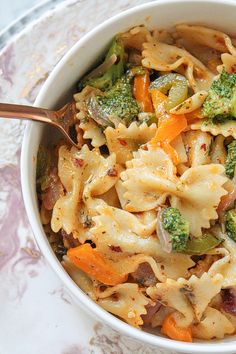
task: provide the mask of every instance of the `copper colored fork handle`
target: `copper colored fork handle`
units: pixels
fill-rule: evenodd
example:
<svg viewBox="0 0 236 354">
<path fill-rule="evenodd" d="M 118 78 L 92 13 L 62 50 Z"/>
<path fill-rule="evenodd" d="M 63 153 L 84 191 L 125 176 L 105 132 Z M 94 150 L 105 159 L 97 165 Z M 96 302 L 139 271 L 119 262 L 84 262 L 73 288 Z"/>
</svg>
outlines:
<svg viewBox="0 0 236 354">
<path fill-rule="evenodd" d="M 0 103 L 0 117 L 16 119 L 25 119 L 49 123 L 49 124 L 53 122 L 52 116 L 53 112 L 46 109 L 23 105 Z"/>
<path fill-rule="evenodd" d="M 65 113 L 66 105 L 61 110 L 57 111 L 51 111 L 47 109 L 23 105 L 10 104 L 4 103 L 0 103 L 0 117 L 6 118 L 19 119 L 24 119 L 36 121 L 46 123 L 58 128 L 65 137 L 68 143 L 69 143 L 73 146 L 78 147 L 76 144 L 58 121 Z"/>
</svg>

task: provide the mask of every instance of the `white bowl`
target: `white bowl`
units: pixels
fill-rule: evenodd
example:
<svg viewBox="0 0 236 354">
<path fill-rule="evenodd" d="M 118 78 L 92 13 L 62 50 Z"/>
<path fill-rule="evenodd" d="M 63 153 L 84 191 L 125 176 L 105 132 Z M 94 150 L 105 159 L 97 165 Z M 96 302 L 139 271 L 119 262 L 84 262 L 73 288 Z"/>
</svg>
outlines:
<svg viewBox="0 0 236 354">
<path fill-rule="evenodd" d="M 229 33 L 236 32 L 235 16 L 236 12 L 236 2 L 231 0 L 159 0 L 133 8 L 114 17 L 103 23 L 82 38 L 64 57 L 57 65 L 42 88 L 34 106 L 41 106 L 53 109 L 62 105 L 72 92 L 72 88 L 78 80 L 91 66 L 104 51 L 111 39 L 116 33 L 125 31 L 136 25 L 145 24 L 150 28 L 167 28 L 181 22 L 203 24 Z M 234 336 L 228 337 L 222 340 L 191 343 L 179 342 L 144 332 L 134 328 L 118 319 L 104 310 L 82 292 L 65 271 L 51 249 L 41 224 L 37 203 L 37 199 L 35 183 L 36 159 L 39 143 L 44 139 L 48 139 L 49 128 L 35 123 L 29 123 L 25 132 L 22 150 L 21 163 L 21 175 L 23 194 L 26 210 L 38 245 L 51 266 L 70 292 L 77 303 L 89 313 L 125 335 L 155 346 L 185 353 L 236 353 L 236 340 Z M 50 139 L 54 131 L 50 130 Z"/>
</svg>

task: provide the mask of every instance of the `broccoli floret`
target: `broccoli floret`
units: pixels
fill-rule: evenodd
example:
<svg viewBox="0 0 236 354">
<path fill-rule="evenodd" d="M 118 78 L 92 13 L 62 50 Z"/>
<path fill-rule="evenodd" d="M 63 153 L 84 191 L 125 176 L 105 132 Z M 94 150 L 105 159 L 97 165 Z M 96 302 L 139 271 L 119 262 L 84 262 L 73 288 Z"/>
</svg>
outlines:
<svg viewBox="0 0 236 354">
<path fill-rule="evenodd" d="M 231 179 L 234 177 L 234 173 L 236 165 L 236 140 L 233 141 L 233 142 L 228 145 L 228 152 L 225 165 L 225 170 L 227 177 Z"/>
<path fill-rule="evenodd" d="M 90 74 L 80 81 L 78 86 L 80 90 L 87 85 L 97 88 L 101 90 L 105 90 L 111 88 L 118 79 L 121 78 L 124 73 L 125 67 L 125 59 L 126 55 L 125 53 L 124 46 L 119 36 L 116 36 L 113 40 L 109 50 L 108 51 L 103 64 L 105 67 L 111 56 L 115 54 L 116 58 L 115 63 L 108 68 L 103 74 L 99 74 L 99 69 L 97 75 L 90 77 Z"/>
<path fill-rule="evenodd" d="M 225 226 L 227 234 L 230 238 L 236 242 L 236 209 L 234 209 L 227 211 L 225 214 Z"/>
<path fill-rule="evenodd" d="M 104 111 L 108 115 L 114 115 L 122 119 L 126 124 L 130 124 L 137 116 L 139 112 L 139 107 L 137 101 L 133 98 L 132 91 L 132 87 L 130 82 L 130 78 L 126 75 L 119 80 L 117 82 L 109 91 L 107 91 L 105 97 L 98 97 L 98 101 Z"/>
<path fill-rule="evenodd" d="M 213 82 L 210 89 L 203 106 L 202 112 L 203 116 L 209 119 L 209 122 L 218 123 L 222 123 L 228 119 L 236 119 L 236 74 L 232 73 L 232 74 L 227 73 L 223 71 L 218 79 Z"/>
<path fill-rule="evenodd" d="M 87 103 L 88 112 L 93 119 L 99 124 L 104 127 L 111 125 L 112 127 L 113 123 L 112 118 L 117 118 L 123 121 L 128 126 L 132 121 L 136 119 L 139 112 L 139 107 L 137 101 L 133 98 L 131 82 L 132 78 L 129 74 L 127 74 L 117 81 L 115 85 L 102 96 L 92 97 Z"/>
<path fill-rule="evenodd" d="M 166 209 L 165 209 L 162 215 L 162 220 L 163 228 L 169 232 L 171 236 L 172 246 L 172 250 L 177 252 L 181 252 L 185 250 L 186 248 L 189 237 L 189 226 L 190 226 L 188 221 L 184 219 L 180 212 L 177 208 L 170 207 Z"/>
</svg>

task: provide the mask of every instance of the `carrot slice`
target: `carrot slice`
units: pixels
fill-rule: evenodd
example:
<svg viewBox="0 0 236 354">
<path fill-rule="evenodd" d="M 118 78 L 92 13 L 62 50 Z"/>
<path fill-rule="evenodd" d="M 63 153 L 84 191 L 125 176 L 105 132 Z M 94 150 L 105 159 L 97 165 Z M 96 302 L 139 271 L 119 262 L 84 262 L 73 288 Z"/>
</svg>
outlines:
<svg viewBox="0 0 236 354">
<path fill-rule="evenodd" d="M 135 99 L 141 104 L 142 111 L 145 112 L 154 112 L 153 107 L 149 91 L 148 90 L 150 83 L 149 73 L 147 72 L 143 75 L 141 75 L 135 76 L 134 81 L 134 86 L 133 91 Z"/>
<path fill-rule="evenodd" d="M 172 161 L 173 161 L 174 165 L 178 165 L 180 162 L 179 156 L 176 150 L 166 141 L 165 141 L 161 143 L 161 146 L 166 153 L 168 154 Z"/>
<path fill-rule="evenodd" d="M 185 117 L 185 115 L 175 115 L 171 114 L 164 120 L 163 120 L 158 128 L 156 133 L 154 137 L 150 142 L 152 145 L 156 145 L 161 142 L 167 142 L 169 143 L 177 137 L 187 126 L 187 121 Z"/>
<path fill-rule="evenodd" d="M 161 332 L 166 335 L 170 338 L 176 340 L 187 342 L 192 342 L 192 331 L 191 327 L 187 327 L 181 328 L 183 327 L 178 327 L 172 313 L 171 315 L 166 316 L 163 322 Z"/>
<path fill-rule="evenodd" d="M 204 118 L 203 117 L 201 112 L 202 108 L 200 107 L 189 113 L 186 113 L 185 116 L 188 122 L 188 124 L 191 124 L 199 120 L 200 119 Z"/>
<path fill-rule="evenodd" d="M 90 244 L 86 243 L 74 248 L 72 248 L 67 251 L 67 255 L 73 264 L 75 265 L 89 275 L 93 277 L 97 280 L 107 285 L 113 286 L 125 282 L 127 279 L 127 275 L 122 274 L 118 273 L 110 261 L 109 261 L 97 250 L 92 248 Z"/>
<path fill-rule="evenodd" d="M 160 91 L 156 89 L 151 89 L 150 91 L 153 104 L 157 118 L 159 118 L 160 117 L 166 113 L 166 111 L 164 107 L 165 101 L 166 101 L 168 97 Z"/>
</svg>

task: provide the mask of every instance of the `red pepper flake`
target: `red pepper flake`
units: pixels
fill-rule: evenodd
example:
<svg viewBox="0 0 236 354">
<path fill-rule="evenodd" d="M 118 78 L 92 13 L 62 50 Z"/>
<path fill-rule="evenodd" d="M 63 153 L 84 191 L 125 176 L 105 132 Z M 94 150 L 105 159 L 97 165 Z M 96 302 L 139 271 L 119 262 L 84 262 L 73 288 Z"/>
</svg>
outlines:
<svg viewBox="0 0 236 354">
<path fill-rule="evenodd" d="M 206 150 L 206 144 L 204 144 L 206 143 L 202 144 L 200 148 L 204 150 L 205 152 Z"/>
<path fill-rule="evenodd" d="M 141 145 L 142 150 L 148 151 L 148 146 L 147 145 L 143 145 L 142 147 Z"/>
<path fill-rule="evenodd" d="M 112 251 L 117 252 L 122 252 L 122 248 L 121 250 L 120 246 L 117 246 L 109 245 L 109 247 Z"/>
<path fill-rule="evenodd" d="M 73 162 L 76 167 L 82 167 L 84 163 L 84 160 L 79 158 L 75 158 L 74 157 Z"/>
<path fill-rule="evenodd" d="M 107 175 L 111 177 L 117 177 L 118 173 L 116 169 L 115 168 L 111 168 L 107 171 Z"/>
<path fill-rule="evenodd" d="M 118 138 L 117 137 L 118 142 L 123 146 L 126 146 L 127 144 L 127 143 L 124 139 Z"/>
</svg>

